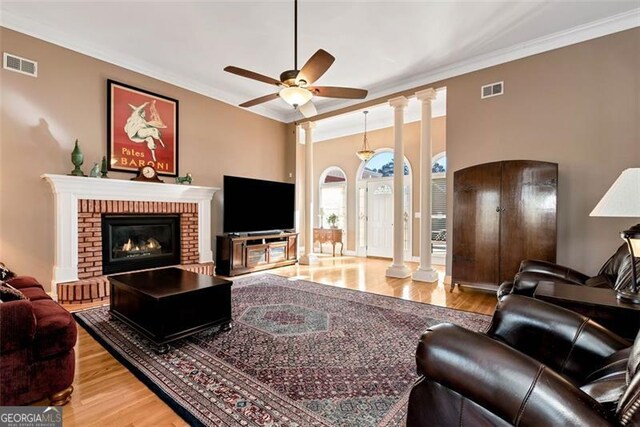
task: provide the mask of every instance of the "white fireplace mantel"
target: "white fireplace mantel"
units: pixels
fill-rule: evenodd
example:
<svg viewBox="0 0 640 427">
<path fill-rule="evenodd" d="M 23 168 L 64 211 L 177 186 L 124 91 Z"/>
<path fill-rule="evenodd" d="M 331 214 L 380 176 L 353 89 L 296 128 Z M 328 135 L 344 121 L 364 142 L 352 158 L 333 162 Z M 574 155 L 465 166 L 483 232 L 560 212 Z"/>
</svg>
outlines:
<svg viewBox="0 0 640 427">
<path fill-rule="evenodd" d="M 78 200 L 102 200 L 197 203 L 198 207 L 198 241 L 199 263 L 213 262 L 211 239 L 211 201 L 214 194 L 220 188 L 162 183 L 151 183 L 126 180 L 93 178 L 50 174 L 45 174 L 40 176 L 50 184 L 54 194 L 55 210 L 55 265 L 53 269 L 52 289 L 55 291 L 57 283 L 78 281 Z"/>
</svg>

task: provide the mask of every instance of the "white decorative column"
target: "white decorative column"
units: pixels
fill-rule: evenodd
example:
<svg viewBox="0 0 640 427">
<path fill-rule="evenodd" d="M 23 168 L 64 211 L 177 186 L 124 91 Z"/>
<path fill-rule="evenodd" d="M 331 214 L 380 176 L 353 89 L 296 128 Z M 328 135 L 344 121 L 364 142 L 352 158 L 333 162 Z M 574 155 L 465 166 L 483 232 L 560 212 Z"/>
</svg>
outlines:
<svg viewBox="0 0 640 427">
<path fill-rule="evenodd" d="M 420 264 L 417 270 L 412 274 L 412 279 L 416 281 L 427 282 L 436 282 L 438 279 L 438 273 L 432 268 L 431 249 L 431 228 L 432 196 L 431 192 L 432 172 L 432 167 L 431 163 L 432 155 L 431 125 L 432 115 L 432 100 L 436 98 L 436 91 L 431 88 L 416 93 L 417 99 L 421 101 L 421 134 L 420 157 L 420 192 L 421 196 L 420 211 Z"/>
<path fill-rule="evenodd" d="M 310 265 L 318 262 L 317 256 L 313 252 L 313 230 L 314 214 L 313 191 L 314 178 L 313 177 L 313 143 L 312 130 L 315 126 L 315 122 L 306 122 L 301 125 L 305 132 L 305 188 L 304 195 L 305 201 L 304 242 L 304 254 L 300 257 L 299 262 L 302 265 Z"/>
<path fill-rule="evenodd" d="M 393 236 L 393 263 L 386 271 L 386 277 L 405 278 L 410 276 L 411 272 L 404 264 L 404 205 L 403 201 L 404 187 L 404 153 L 403 138 L 404 110 L 408 104 L 407 98 L 402 96 L 389 100 L 389 104 L 394 108 L 394 185 Z"/>
</svg>

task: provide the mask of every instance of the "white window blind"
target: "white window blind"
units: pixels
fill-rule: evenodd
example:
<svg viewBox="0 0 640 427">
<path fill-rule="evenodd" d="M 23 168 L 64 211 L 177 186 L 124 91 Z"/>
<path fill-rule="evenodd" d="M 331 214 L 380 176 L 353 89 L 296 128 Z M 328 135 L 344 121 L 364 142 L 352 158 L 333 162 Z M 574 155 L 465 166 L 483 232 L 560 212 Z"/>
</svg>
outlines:
<svg viewBox="0 0 640 427">
<path fill-rule="evenodd" d="M 432 181 L 432 240 L 441 241 L 446 241 L 446 177 L 434 178 Z"/>
</svg>

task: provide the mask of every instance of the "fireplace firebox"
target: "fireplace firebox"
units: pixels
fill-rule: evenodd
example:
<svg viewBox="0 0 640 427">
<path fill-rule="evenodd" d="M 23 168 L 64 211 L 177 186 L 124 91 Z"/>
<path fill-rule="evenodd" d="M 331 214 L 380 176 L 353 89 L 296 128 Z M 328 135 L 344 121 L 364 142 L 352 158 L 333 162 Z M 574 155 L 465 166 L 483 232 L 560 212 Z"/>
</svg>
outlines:
<svg viewBox="0 0 640 427">
<path fill-rule="evenodd" d="M 112 215 L 104 214 L 102 218 L 102 258 L 103 274 L 110 274 L 180 264 L 180 215 Z"/>
</svg>

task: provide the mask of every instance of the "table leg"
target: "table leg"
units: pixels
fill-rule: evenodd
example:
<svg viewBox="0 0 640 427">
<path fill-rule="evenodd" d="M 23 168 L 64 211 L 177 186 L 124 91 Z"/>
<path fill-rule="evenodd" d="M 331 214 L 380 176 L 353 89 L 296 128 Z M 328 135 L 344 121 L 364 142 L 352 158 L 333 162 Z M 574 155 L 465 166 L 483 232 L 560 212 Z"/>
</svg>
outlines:
<svg viewBox="0 0 640 427">
<path fill-rule="evenodd" d="M 333 255 L 334 258 L 335 256 L 335 249 L 336 243 L 332 241 Z"/>
</svg>

